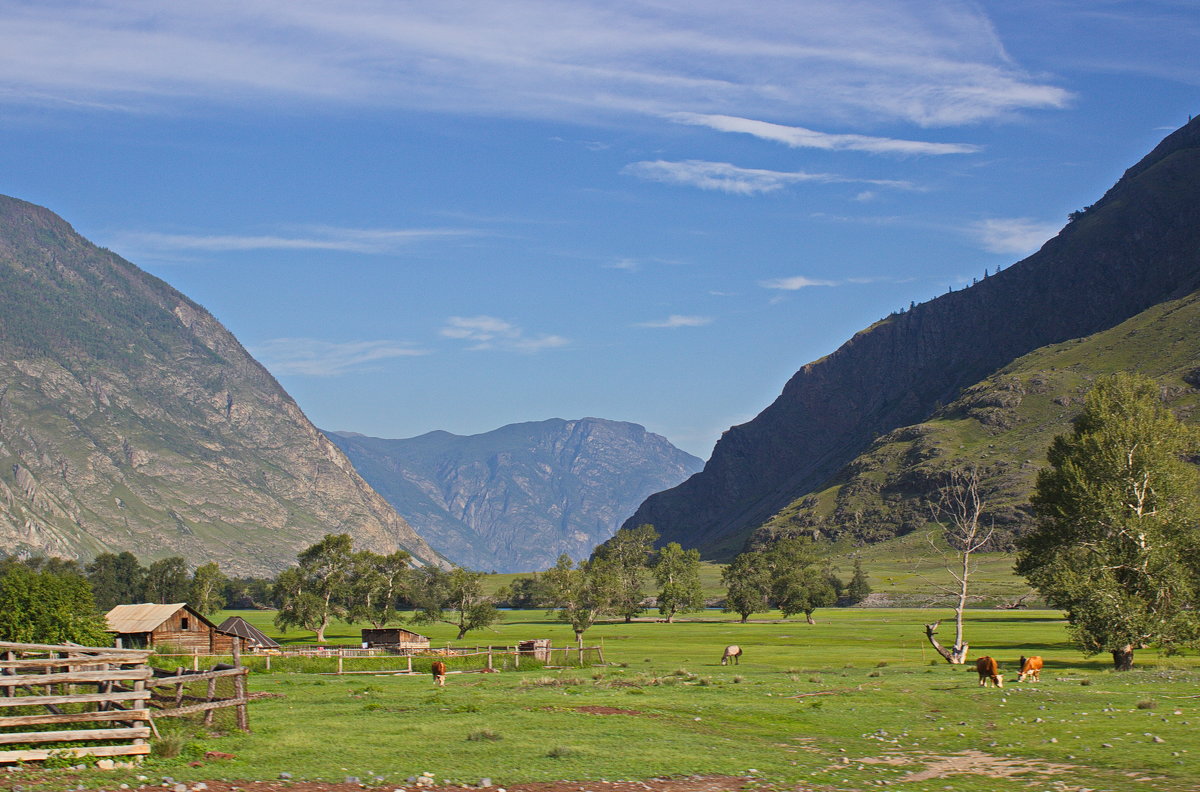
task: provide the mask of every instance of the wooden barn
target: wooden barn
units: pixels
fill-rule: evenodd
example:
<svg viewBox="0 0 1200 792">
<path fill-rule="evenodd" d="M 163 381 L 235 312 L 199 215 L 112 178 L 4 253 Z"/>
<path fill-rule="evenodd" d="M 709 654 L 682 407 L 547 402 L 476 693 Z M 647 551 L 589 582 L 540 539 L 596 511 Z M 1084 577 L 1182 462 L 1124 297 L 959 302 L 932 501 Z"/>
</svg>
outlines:
<svg viewBox="0 0 1200 792">
<path fill-rule="evenodd" d="M 430 645 L 430 638 L 401 628 L 377 628 L 375 629 L 363 629 L 361 632 L 362 648 L 411 649 L 428 649 Z"/>
<path fill-rule="evenodd" d="M 242 647 L 250 651 L 259 651 L 280 648 L 280 644 L 241 617 L 237 616 L 231 616 L 216 627 L 219 631 L 239 636 L 243 639 Z"/>
<path fill-rule="evenodd" d="M 185 603 L 163 604 L 144 603 L 115 606 L 106 616 L 109 632 L 116 635 L 116 646 L 124 648 L 151 648 L 168 652 L 211 654 L 231 654 L 234 634 L 221 631 L 211 622 Z"/>
</svg>

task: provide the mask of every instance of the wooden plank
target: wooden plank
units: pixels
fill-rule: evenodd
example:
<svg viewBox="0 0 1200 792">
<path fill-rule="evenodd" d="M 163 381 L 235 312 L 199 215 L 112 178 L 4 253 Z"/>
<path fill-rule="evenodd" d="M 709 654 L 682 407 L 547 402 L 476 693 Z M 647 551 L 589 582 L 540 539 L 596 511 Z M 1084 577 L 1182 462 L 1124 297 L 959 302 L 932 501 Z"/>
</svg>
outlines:
<svg viewBox="0 0 1200 792">
<path fill-rule="evenodd" d="M 140 728 L 122 728 L 33 732 L 9 733 L 0 733 L 0 744 L 63 742 L 147 738 L 151 735 L 149 727 Z"/>
<path fill-rule="evenodd" d="M 166 677 L 157 677 L 147 678 L 147 687 L 162 687 L 166 686 L 173 687 L 180 684 L 185 684 L 219 678 L 243 675 L 248 674 L 248 668 L 238 668 L 196 673 L 189 673 L 178 676 Z"/>
<path fill-rule="evenodd" d="M 51 645 L 7 642 L 0 641 L 0 650 L 10 649 L 16 651 L 62 651 L 83 654 L 117 653 L 127 655 L 140 655 L 145 658 L 154 653 L 152 649 L 126 649 L 110 647 L 89 647 L 57 644 Z"/>
<path fill-rule="evenodd" d="M 88 672 L 75 672 L 19 675 L 13 676 L 0 676 L 0 687 L 5 686 L 12 687 L 32 685 L 37 686 L 66 683 L 83 683 L 92 684 L 105 681 L 144 680 L 152 676 L 152 671 L 148 668 Z"/>
<path fill-rule="evenodd" d="M 0 668 L 30 668 L 97 665 L 102 664 L 141 664 L 140 659 L 116 655 L 85 656 L 66 658 L 38 658 L 8 659 L 0 660 Z"/>
<path fill-rule="evenodd" d="M 0 698 L 0 708 L 20 706 L 42 706 L 46 705 L 136 700 L 149 698 L 150 694 L 149 690 L 117 691 L 106 693 L 67 695 L 63 696 L 44 696 L 38 695 L 7 698 Z"/>
<path fill-rule="evenodd" d="M 76 757 L 87 756 L 127 756 L 148 755 L 151 747 L 147 744 L 131 745 L 99 746 L 79 747 L 64 749 L 33 749 L 6 751 L 0 751 L 0 763 L 8 763 L 43 760 L 48 758 L 53 754 L 68 753 Z"/>
<path fill-rule="evenodd" d="M 177 708 L 157 710 L 153 711 L 153 718 L 174 717 L 188 715 L 215 709 L 236 706 L 245 706 L 248 702 L 249 698 L 235 698 Z"/>
<path fill-rule="evenodd" d="M 133 709 L 129 710 L 112 710 L 95 712 L 29 715 L 0 717 L 0 728 L 61 723 L 99 722 L 104 721 L 132 721 L 145 720 L 149 717 L 149 711 L 145 709 Z"/>
</svg>

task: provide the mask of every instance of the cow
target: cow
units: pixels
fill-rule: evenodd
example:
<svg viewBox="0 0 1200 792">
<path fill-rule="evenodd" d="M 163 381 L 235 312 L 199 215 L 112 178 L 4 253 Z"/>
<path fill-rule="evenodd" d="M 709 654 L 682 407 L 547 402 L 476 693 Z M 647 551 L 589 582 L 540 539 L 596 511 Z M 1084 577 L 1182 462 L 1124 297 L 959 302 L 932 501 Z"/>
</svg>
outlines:
<svg viewBox="0 0 1200 792">
<path fill-rule="evenodd" d="M 721 661 L 721 665 L 727 665 L 729 660 L 732 659 L 735 665 L 740 663 L 739 659 L 742 654 L 742 649 L 737 645 L 730 645 L 725 648 Z"/>
<path fill-rule="evenodd" d="M 1019 672 L 1017 676 L 1017 682 L 1023 682 L 1027 676 L 1034 682 L 1040 682 L 1040 672 L 1043 667 L 1043 659 L 1039 656 L 1032 656 L 1027 658 L 1022 656 L 1019 662 Z"/>
<path fill-rule="evenodd" d="M 986 686 L 993 683 L 997 688 L 1003 688 L 1003 680 L 999 670 L 997 661 L 989 656 L 983 656 L 977 659 L 976 670 L 979 676 L 979 686 Z"/>
<path fill-rule="evenodd" d="M 431 669 L 436 687 L 437 686 L 444 686 L 446 677 L 447 667 L 444 661 L 440 660 L 436 660 L 431 664 Z"/>
</svg>

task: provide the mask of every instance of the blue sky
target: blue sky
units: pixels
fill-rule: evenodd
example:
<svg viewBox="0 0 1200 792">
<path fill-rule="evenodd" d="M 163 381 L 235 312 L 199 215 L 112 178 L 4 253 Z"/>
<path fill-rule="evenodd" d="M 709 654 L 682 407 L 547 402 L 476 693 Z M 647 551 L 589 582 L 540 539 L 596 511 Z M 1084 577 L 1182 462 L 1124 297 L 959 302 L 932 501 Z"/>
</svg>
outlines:
<svg viewBox="0 0 1200 792">
<path fill-rule="evenodd" d="M 799 0 L 732 3 L 706 0 L 439 2 L 216 0 L 203 3 L 0 1 L 0 192 L 53 208 L 87 236 L 169 282 L 212 311 L 280 380 L 319 427 L 403 438 L 438 428 L 467 435 L 517 421 L 593 416 L 638 422 L 703 458 L 721 432 L 767 407 L 793 372 L 892 311 L 936 296 L 1030 253 L 1060 228 L 1068 212 L 1091 203 L 1164 135 L 1200 110 L 1200 18 L 1193 0 Z"/>
</svg>

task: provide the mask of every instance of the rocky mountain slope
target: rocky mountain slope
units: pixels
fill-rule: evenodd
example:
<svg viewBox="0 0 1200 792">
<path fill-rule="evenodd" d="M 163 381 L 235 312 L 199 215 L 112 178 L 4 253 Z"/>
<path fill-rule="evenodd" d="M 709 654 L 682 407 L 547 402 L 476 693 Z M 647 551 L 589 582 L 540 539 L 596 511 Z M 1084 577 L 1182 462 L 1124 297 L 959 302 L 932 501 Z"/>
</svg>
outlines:
<svg viewBox="0 0 1200 792">
<path fill-rule="evenodd" d="M 1036 254 L 974 285 L 888 317 L 862 331 L 829 356 L 804 366 L 787 384 L 779 398 L 753 420 L 725 432 L 704 470 L 674 489 L 649 497 L 627 523 L 655 523 L 663 539 L 699 547 L 711 558 L 736 553 L 750 533 L 797 500 L 820 490 L 879 436 L 923 421 L 1008 363 L 1039 348 L 1104 331 L 1156 305 L 1188 295 L 1200 288 L 1200 122 L 1198 118 L 1166 138 L 1096 203 L 1080 213 Z"/>
<path fill-rule="evenodd" d="M 5 550 L 87 559 L 104 550 L 130 550 L 144 560 L 182 554 L 192 565 L 214 560 L 231 574 L 270 574 L 295 561 L 296 553 L 328 532 L 349 532 L 359 548 L 387 552 L 404 547 L 424 563 L 445 563 L 354 470 L 347 458 L 308 421 L 294 401 L 211 314 L 166 284 L 110 252 L 90 244 L 51 211 L 13 198 L 0 197 L 0 544 Z"/>
<path fill-rule="evenodd" d="M 702 462 L 636 424 L 588 418 L 577 420 L 552 420 L 515 424 L 479 435 L 461 436 L 439 431 L 408 439 L 387 440 L 346 433 L 329 433 L 368 482 L 426 535 L 433 547 L 457 563 L 482 570 L 523 571 L 547 569 L 564 552 L 577 559 L 588 556 L 594 547 L 614 534 L 621 522 L 648 494 L 674 485 L 701 468 Z"/>
<path fill-rule="evenodd" d="M 1033 524 L 1027 501 L 1038 469 L 1044 466 L 1046 453 L 1053 437 L 1066 431 L 1096 377 L 1117 371 L 1134 371 L 1159 380 L 1164 401 L 1184 420 L 1200 419 L 1200 293 L 1156 306 L 1106 331 L 1035 350 L 964 391 L 962 395 L 924 422 L 894 430 L 878 439 L 820 490 L 790 503 L 758 530 L 756 538 L 764 541 L 775 535 L 807 534 L 826 538 L 870 542 L 908 533 L 929 523 L 944 471 L 951 466 L 974 467 L 979 471 L 985 506 L 983 522 L 996 528 L 995 547 L 1005 549 L 1014 537 Z"/>
</svg>

